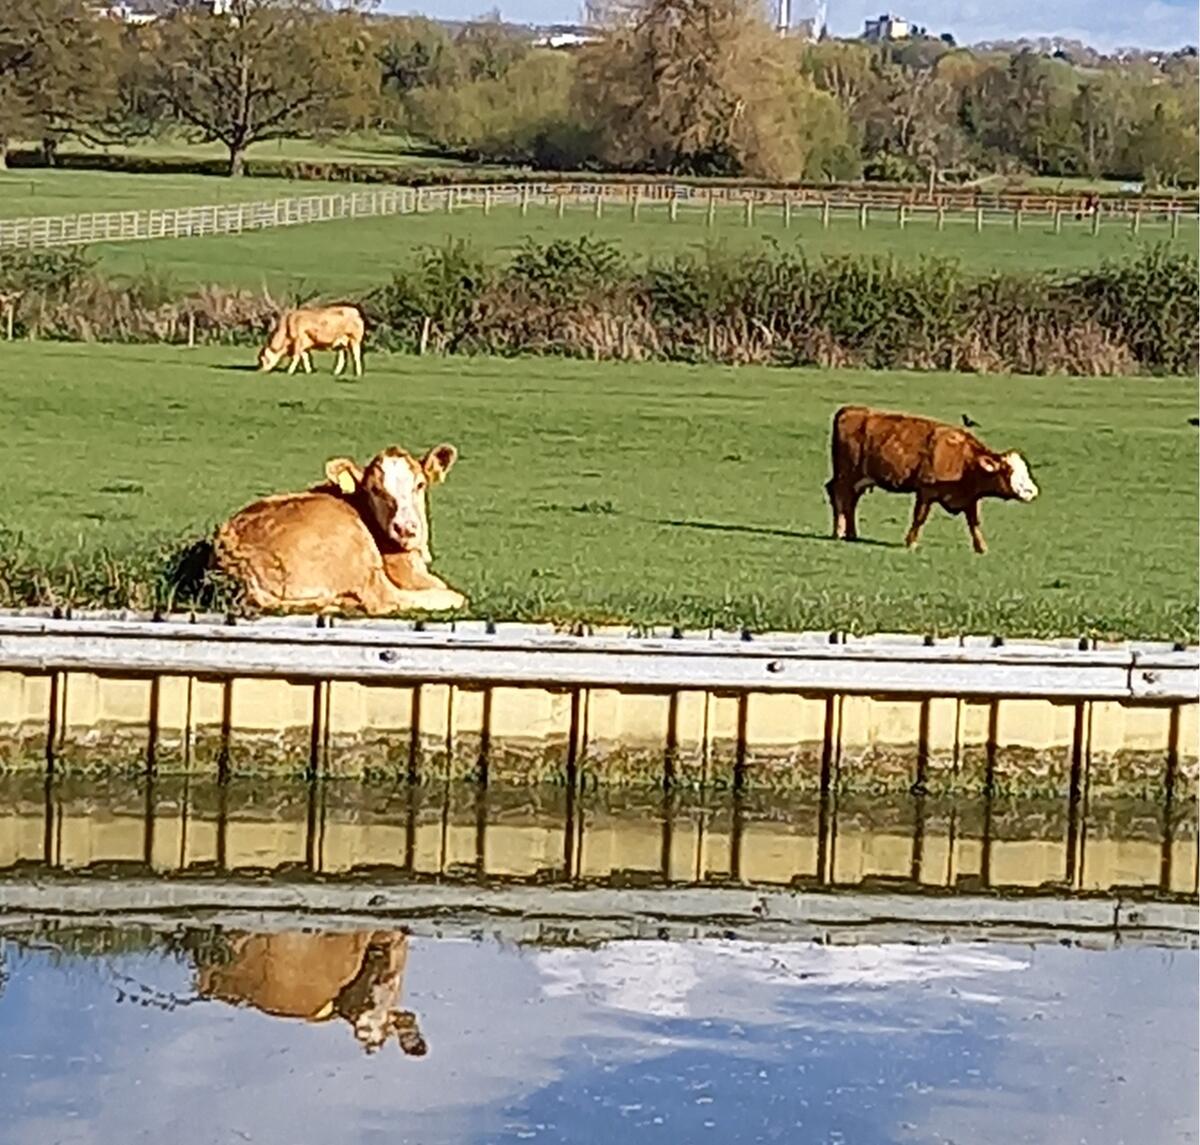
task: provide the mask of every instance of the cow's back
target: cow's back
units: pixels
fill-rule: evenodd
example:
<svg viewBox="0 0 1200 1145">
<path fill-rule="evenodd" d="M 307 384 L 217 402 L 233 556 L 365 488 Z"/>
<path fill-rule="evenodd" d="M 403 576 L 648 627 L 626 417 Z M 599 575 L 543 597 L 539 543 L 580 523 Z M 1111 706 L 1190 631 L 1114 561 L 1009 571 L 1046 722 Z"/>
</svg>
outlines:
<svg viewBox="0 0 1200 1145">
<path fill-rule="evenodd" d="M 912 492 L 919 488 L 952 482 L 962 475 L 962 457 L 976 444 L 972 436 L 956 428 L 926 417 L 876 410 L 862 406 L 848 406 L 838 410 L 834 420 L 833 443 L 834 479 L 857 484 L 872 484 L 893 492 Z"/>
<path fill-rule="evenodd" d="M 363 340 L 365 328 L 361 312 L 355 307 L 346 305 L 296 310 L 289 315 L 290 336 L 293 341 L 303 341 L 317 347 L 331 347 L 352 342 L 359 343 Z"/>
<path fill-rule="evenodd" d="M 321 606 L 354 597 L 372 577 L 382 574 L 382 561 L 375 540 L 355 507 L 334 491 L 313 491 L 269 497 L 245 507 L 217 531 L 216 550 L 221 567 L 244 585 L 252 601 L 260 607 L 273 607 L 280 602 Z"/>
<path fill-rule="evenodd" d="M 230 960 L 199 968 L 197 985 L 199 995 L 251 1006 L 270 1014 L 308 1019 L 327 1015 L 341 990 L 357 976 L 371 935 L 366 933 L 316 934 L 284 932 L 275 934 L 244 934 L 235 936 Z"/>
</svg>

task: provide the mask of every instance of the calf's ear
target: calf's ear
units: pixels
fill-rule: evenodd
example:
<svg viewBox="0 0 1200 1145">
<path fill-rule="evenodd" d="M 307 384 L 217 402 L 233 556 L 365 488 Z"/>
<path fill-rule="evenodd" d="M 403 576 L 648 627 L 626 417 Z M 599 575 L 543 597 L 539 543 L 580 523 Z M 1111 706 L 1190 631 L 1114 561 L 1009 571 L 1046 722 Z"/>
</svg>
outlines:
<svg viewBox="0 0 1200 1145">
<path fill-rule="evenodd" d="M 325 466 L 326 477 L 332 483 L 338 485 L 342 492 L 348 495 L 353 494 L 358 488 L 362 479 L 362 469 L 351 459 L 342 457 L 328 460 Z"/>
<path fill-rule="evenodd" d="M 421 465 L 429 481 L 434 484 L 444 481 L 447 473 L 457 460 L 458 452 L 455 446 L 447 443 L 442 443 L 430 449 L 422 459 Z"/>
<path fill-rule="evenodd" d="M 999 463 L 992 458 L 985 455 L 980 457 L 979 461 L 980 467 L 983 471 L 988 473 L 993 474 L 999 471 L 1000 467 Z"/>
</svg>

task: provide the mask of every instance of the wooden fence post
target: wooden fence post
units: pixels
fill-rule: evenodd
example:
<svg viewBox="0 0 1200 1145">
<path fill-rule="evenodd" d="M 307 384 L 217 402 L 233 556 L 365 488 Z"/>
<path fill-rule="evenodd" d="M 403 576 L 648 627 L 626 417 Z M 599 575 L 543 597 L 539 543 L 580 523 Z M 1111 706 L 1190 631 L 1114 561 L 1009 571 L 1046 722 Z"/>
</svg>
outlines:
<svg viewBox="0 0 1200 1145">
<path fill-rule="evenodd" d="M 715 225 L 715 196 L 714 192 L 710 191 L 708 197 L 706 220 L 706 225 L 710 228 Z"/>
<path fill-rule="evenodd" d="M 824 229 L 828 229 L 830 225 L 830 216 L 831 212 L 829 199 L 827 197 L 823 199 L 821 216 L 822 226 Z"/>
<path fill-rule="evenodd" d="M 937 231 L 944 231 L 945 223 L 945 208 L 943 203 L 939 201 L 937 209 Z"/>
<path fill-rule="evenodd" d="M 1099 203 L 1096 203 L 1093 210 L 1091 225 L 1091 235 L 1098 236 L 1100 229 L 1100 222 L 1101 208 Z"/>
<path fill-rule="evenodd" d="M 414 213 L 420 213 L 423 209 L 423 188 L 417 187 L 415 191 L 415 196 Z"/>
<path fill-rule="evenodd" d="M 899 230 L 904 230 L 906 223 L 906 209 L 905 204 L 901 203 L 897 209 L 897 222 Z"/>
<path fill-rule="evenodd" d="M 1062 228 L 1062 214 L 1061 207 L 1056 206 L 1054 211 L 1053 224 L 1055 234 L 1061 234 Z"/>
<path fill-rule="evenodd" d="M 1170 235 L 1172 239 L 1177 238 L 1179 233 L 1180 210 L 1176 207 L 1171 208 L 1170 231 Z"/>
<path fill-rule="evenodd" d="M 187 344 L 189 348 L 194 348 L 195 344 L 195 312 L 190 310 L 188 312 L 187 337 Z"/>
<path fill-rule="evenodd" d="M 1135 236 L 1139 234 L 1140 230 L 1140 208 L 1135 207 L 1131 220 L 1131 233 Z"/>
<path fill-rule="evenodd" d="M 594 207 L 594 217 L 599 220 L 602 217 L 603 209 L 603 190 L 599 189 L 596 193 Z"/>
<path fill-rule="evenodd" d="M 527 184 L 522 184 L 521 188 L 520 209 L 520 213 L 522 217 L 527 216 L 529 204 L 529 189 Z"/>
<path fill-rule="evenodd" d="M 669 220 L 673 223 L 677 221 L 678 207 L 678 198 L 677 194 L 673 192 L 669 201 Z"/>
<path fill-rule="evenodd" d="M 864 202 L 859 206 L 858 224 L 860 230 L 865 230 L 868 223 L 868 205 Z"/>
<path fill-rule="evenodd" d="M 445 210 L 447 214 L 453 214 L 455 207 L 455 187 L 449 186 L 446 191 Z"/>
<path fill-rule="evenodd" d="M 486 186 L 485 187 L 483 193 L 483 213 L 485 217 L 490 216 L 491 210 L 491 188 Z"/>
<path fill-rule="evenodd" d="M 631 189 L 630 198 L 630 213 L 631 221 L 638 222 L 640 199 L 640 190 L 636 185 Z"/>
<path fill-rule="evenodd" d="M 976 233 L 981 233 L 983 229 L 984 217 L 983 207 L 976 207 L 975 226 Z"/>
<path fill-rule="evenodd" d="M 562 189 L 557 190 L 557 200 L 556 209 L 558 218 L 561 219 L 565 216 L 565 208 L 566 196 Z"/>
<path fill-rule="evenodd" d="M 426 351 L 431 331 L 432 320 L 430 316 L 425 316 L 423 320 L 421 333 L 418 348 L 418 354 L 423 356 Z"/>
<path fill-rule="evenodd" d="M 1020 206 L 1014 207 L 1013 216 L 1013 228 L 1015 232 L 1019 233 L 1021 229 L 1022 219 L 1022 210 Z"/>
<path fill-rule="evenodd" d="M 783 202 L 783 224 L 785 229 L 790 229 L 792 214 L 792 202 L 790 196 L 785 196 Z"/>
<path fill-rule="evenodd" d="M 754 201 L 751 197 L 747 197 L 745 204 L 745 225 L 752 228 L 754 221 Z"/>
</svg>

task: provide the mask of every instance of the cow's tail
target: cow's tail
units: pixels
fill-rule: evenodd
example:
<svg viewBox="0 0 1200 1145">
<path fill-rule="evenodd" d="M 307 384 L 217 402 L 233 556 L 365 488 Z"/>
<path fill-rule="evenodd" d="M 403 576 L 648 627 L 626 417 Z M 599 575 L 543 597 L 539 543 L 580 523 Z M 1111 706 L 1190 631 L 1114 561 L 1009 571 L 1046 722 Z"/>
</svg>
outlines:
<svg viewBox="0 0 1200 1145">
<path fill-rule="evenodd" d="M 218 563 L 215 543 L 213 537 L 202 537 L 183 545 L 169 554 L 162 575 L 163 589 L 172 608 L 186 607 L 191 608 L 210 609 L 226 602 L 222 598 L 228 594 Z"/>
</svg>

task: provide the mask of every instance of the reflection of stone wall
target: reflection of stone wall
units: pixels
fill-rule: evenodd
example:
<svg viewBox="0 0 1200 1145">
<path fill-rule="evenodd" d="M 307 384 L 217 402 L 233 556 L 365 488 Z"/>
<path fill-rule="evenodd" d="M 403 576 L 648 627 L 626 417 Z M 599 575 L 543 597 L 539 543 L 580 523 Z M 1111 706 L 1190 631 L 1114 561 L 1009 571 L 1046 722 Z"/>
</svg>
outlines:
<svg viewBox="0 0 1200 1145">
<path fill-rule="evenodd" d="M 667 772 L 680 784 L 818 790 L 824 765 L 844 789 L 904 789 L 920 779 L 930 791 L 996 789 L 1064 793 L 1085 768 L 1092 791 L 1159 792 L 1170 774 L 1178 796 L 1196 789 L 1200 704 L 1158 707 L 1106 703 L 1058 704 L 1042 701 L 876 700 L 864 697 L 817 698 L 761 693 L 740 697 L 693 692 L 654 696 L 585 688 L 576 692 L 502 687 L 475 689 L 447 685 L 381 686 L 342 682 L 306 684 L 246 678 L 225 682 L 195 678 L 111 679 L 78 672 L 39 677 L 2 671 L 0 678 L 0 769 L 42 770 L 50 752 L 59 771 L 140 767 L 151 756 L 159 773 L 451 777 L 473 776 L 486 768 L 489 780 L 521 782 L 570 778 L 607 784 L 658 782 Z"/>
<path fill-rule="evenodd" d="M 842 797 L 825 801 L 798 794 L 720 799 L 614 791 L 581 794 L 537 788 L 489 790 L 461 785 L 375 787 L 339 782 L 316 786 L 277 780 L 263 785 L 235 779 L 224 785 L 168 777 L 152 782 L 63 780 L 49 787 L 31 775 L 0 780 L 0 871 L 29 866 L 71 870 L 113 867 L 165 873 L 212 870 L 248 873 L 294 870 L 335 877 L 372 872 L 377 878 L 447 878 L 597 882 L 613 885 L 737 883 L 857 886 L 900 884 L 964 890 L 1053 888 L 1075 892 L 1141 889 L 1195 897 L 1197 890 L 1196 804 L 1103 800 L 1037 800 Z"/>
</svg>

